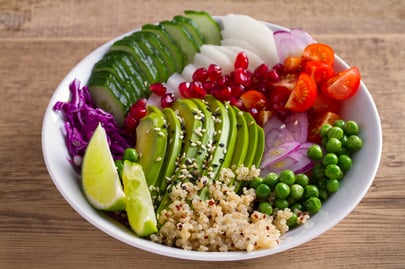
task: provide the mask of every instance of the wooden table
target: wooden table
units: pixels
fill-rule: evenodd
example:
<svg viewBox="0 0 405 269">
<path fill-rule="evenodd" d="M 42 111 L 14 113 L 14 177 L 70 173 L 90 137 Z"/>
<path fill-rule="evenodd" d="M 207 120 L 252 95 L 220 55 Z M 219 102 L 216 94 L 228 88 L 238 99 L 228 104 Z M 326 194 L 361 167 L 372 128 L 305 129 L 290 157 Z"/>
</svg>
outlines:
<svg viewBox="0 0 405 269">
<path fill-rule="evenodd" d="M 0 0 L 0 143 L 0 268 L 121 268 L 271 268 L 358 268 L 404 268 L 405 226 L 405 105 L 405 1 L 397 0 L 318 1 L 284 1 L 283 5 L 275 1 L 258 0 L 244 1 L 176 1 L 170 0 L 152 1 L 128 0 L 106 1 Z M 241 13 L 288 27 L 301 27 L 311 33 L 317 40 L 331 44 L 338 54 L 350 64 L 359 66 L 363 79 L 375 100 L 382 122 L 384 143 L 381 164 L 374 182 L 365 197 L 352 213 L 332 229 L 310 242 L 286 252 L 253 260 L 222 263 L 208 263 L 179 260 L 145 252 L 122 243 L 101 232 L 86 221 L 67 204 L 55 187 L 44 164 L 41 148 L 41 131 L 43 115 L 50 98 L 59 82 L 75 64 L 94 49 L 110 39 L 146 23 L 167 19 L 181 12 L 185 9 L 205 10 L 216 15 Z"/>
</svg>

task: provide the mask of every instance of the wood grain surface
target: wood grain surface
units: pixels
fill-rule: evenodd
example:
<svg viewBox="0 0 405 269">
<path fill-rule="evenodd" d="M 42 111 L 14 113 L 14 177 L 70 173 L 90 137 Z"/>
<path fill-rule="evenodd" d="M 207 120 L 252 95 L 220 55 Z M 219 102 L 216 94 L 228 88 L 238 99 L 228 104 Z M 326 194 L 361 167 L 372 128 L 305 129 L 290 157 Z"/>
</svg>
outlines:
<svg viewBox="0 0 405 269">
<path fill-rule="evenodd" d="M 0 0 L 0 235 L 0 268 L 246 268 L 405 268 L 405 135 L 405 0 L 313 1 L 300 0 L 294 1 L 239 0 L 175 1 L 171 0 L 147 1 L 134 0 L 101 1 Z M 359 66 L 363 80 L 370 90 L 379 111 L 383 130 L 383 153 L 378 173 L 369 191 L 352 213 L 332 229 L 310 242 L 283 253 L 247 261 L 206 263 L 173 259 L 139 250 L 114 239 L 95 228 L 70 207 L 55 188 L 43 161 L 41 145 L 41 132 L 43 116 L 49 100 L 60 81 L 83 57 L 108 40 L 147 23 L 169 18 L 180 13 L 185 9 L 205 10 L 214 15 L 233 13 L 245 14 L 288 27 L 300 27 L 311 33 L 317 40 L 330 44 L 340 56 L 350 64 Z"/>
</svg>

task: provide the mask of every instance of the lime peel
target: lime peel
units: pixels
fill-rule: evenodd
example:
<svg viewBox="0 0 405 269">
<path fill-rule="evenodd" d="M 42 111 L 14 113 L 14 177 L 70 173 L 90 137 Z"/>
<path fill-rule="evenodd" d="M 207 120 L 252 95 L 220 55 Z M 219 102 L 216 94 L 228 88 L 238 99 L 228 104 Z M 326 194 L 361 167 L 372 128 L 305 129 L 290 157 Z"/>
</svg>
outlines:
<svg viewBox="0 0 405 269">
<path fill-rule="evenodd" d="M 83 158 L 82 171 L 82 183 L 83 191 L 88 201 L 94 208 L 106 211 L 116 211 L 125 210 L 126 206 L 126 196 L 123 190 L 117 170 L 108 143 L 106 132 L 100 122 L 90 140 Z"/>
</svg>

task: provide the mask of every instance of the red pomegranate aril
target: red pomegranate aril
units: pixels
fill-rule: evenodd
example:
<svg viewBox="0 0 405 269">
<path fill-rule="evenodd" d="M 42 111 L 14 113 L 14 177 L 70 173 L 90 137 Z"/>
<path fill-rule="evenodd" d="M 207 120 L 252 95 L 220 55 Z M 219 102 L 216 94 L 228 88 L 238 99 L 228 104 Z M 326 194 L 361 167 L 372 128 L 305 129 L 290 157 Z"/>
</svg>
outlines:
<svg viewBox="0 0 405 269">
<path fill-rule="evenodd" d="M 222 75 L 222 69 L 219 65 L 215 64 L 210 64 L 207 69 L 208 77 L 210 81 L 217 81 L 219 77 L 223 76 Z"/>
<path fill-rule="evenodd" d="M 283 75 L 284 69 L 284 65 L 280 63 L 279 63 L 275 65 L 271 68 L 274 69 L 280 76 Z"/>
<path fill-rule="evenodd" d="M 208 72 L 206 68 L 202 67 L 200 67 L 195 70 L 192 77 L 193 81 L 198 81 L 203 82 L 207 80 L 208 78 Z"/>
<path fill-rule="evenodd" d="M 124 130 L 129 133 L 131 134 L 135 134 L 134 133 L 138 124 L 139 123 L 137 119 L 133 118 L 130 114 L 128 114 L 124 121 Z"/>
<path fill-rule="evenodd" d="M 152 92 L 159 96 L 163 96 L 166 93 L 167 89 L 162 83 L 156 82 L 158 83 L 154 83 L 150 85 L 150 88 L 151 92 Z"/>
<path fill-rule="evenodd" d="M 216 81 L 217 86 L 220 87 L 224 86 L 228 86 L 230 81 L 230 75 L 223 75 L 219 77 Z"/>
<path fill-rule="evenodd" d="M 242 51 L 236 55 L 236 56 L 234 64 L 234 68 L 236 69 L 240 68 L 247 69 L 249 65 L 249 61 L 246 52 Z"/>
<path fill-rule="evenodd" d="M 279 73 L 278 73 L 275 68 L 271 69 L 265 74 L 265 78 L 269 81 L 273 82 L 277 82 L 281 80 Z"/>
<path fill-rule="evenodd" d="M 233 96 L 231 96 L 229 100 L 230 104 L 237 107 L 241 110 L 245 110 L 245 108 L 242 101 L 238 98 Z"/>
<path fill-rule="evenodd" d="M 251 84 L 252 80 L 252 73 L 247 70 L 248 69 L 241 68 L 237 68 L 233 73 L 233 79 L 235 82 L 247 87 Z"/>
<path fill-rule="evenodd" d="M 256 68 L 254 72 L 254 77 L 255 79 L 260 81 L 264 79 L 265 79 L 266 74 L 269 70 L 270 69 L 268 64 L 264 63 L 263 63 Z"/>
<path fill-rule="evenodd" d="M 242 85 L 235 82 L 233 82 L 230 84 L 232 96 L 233 97 L 239 98 L 245 91 L 245 87 Z"/>
<path fill-rule="evenodd" d="M 232 96 L 231 87 L 229 86 L 224 86 L 217 88 L 214 92 L 213 90 L 213 94 L 218 100 L 222 101 L 226 101 L 230 99 L 229 98 Z"/>
<path fill-rule="evenodd" d="M 259 114 L 259 110 L 258 109 L 254 107 L 249 107 L 251 108 L 247 108 L 247 112 L 249 112 L 255 119 L 257 118 Z"/>
<path fill-rule="evenodd" d="M 146 100 L 145 98 L 142 98 L 140 99 L 130 107 L 129 114 L 133 118 L 138 120 L 144 117 L 147 114 L 146 103 L 147 105 Z"/>
<path fill-rule="evenodd" d="M 215 85 L 216 87 L 215 82 L 211 81 L 204 81 L 203 84 L 203 86 L 207 93 L 211 93 L 211 92 L 215 87 Z"/>
<path fill-rule="evenodd" d="M 192 83 L 191 81 L 189 88 L 189 92 L 191 96 L 191 97 L 198 98 L 204 98 L 204 97 L 206 94 L 206 92 L 203 86 L 202 82 L 198 81 L 193 81 Z"/>
<path fill-rule="evenodd" d="M 169 92 L 165 94 L 161 97 L 161 104 L 162 108 L 171 107 L 176 100 L 176 99 L 175 95 L 171 92 Z"/>
<path fill-rule="evenodd" d="M 181 82 L 178 87 L 180 93 L 183 98 L 190 98 L 192 97 L 189 90 L 190 83 L 186 81 L 182 82 Z"/>
</svg>

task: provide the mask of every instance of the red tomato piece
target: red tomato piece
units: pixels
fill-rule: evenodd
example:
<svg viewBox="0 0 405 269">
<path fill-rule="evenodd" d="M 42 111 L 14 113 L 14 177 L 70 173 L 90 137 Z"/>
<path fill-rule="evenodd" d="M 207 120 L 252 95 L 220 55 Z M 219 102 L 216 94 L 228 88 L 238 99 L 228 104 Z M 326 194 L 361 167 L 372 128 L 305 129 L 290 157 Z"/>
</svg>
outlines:
<svg viewBox="0 0 405 269">
<path fill-rule="evenodd" d="M 295 86 L 292 91 L 285 106 L 288 109 L 295 112 L 303 112 L 309 109 L 314 103 L 317 96 L 317 87 L 315 82 L 309 75 L 305 73 L 301 73 L 296 82 Z"/>
<path fill-rule="evenodd" d="M 318 92 L 318 94 L 314 103 L 312 106 L 312 110 L 317 114 L 321 114 L 328 111 L 336 113 L 340 111 L 341 105 L 341 101 L 339 101 L 329 97 L 321 92 Z"/>
<path fill-rule="evenodd" d="M 309 126 L 308 131 L 309 129 L 308 136 L 308 140 L 312 142 L 320 144 L 321 142 L 320 131 L 321 127 L 325 124 L 329 124 L 333 125 L 333 123 L 337 120 L 342 118 L 338 115 L 339 114 L 332 112 L 328 111 L 321 114 L 317 114 L 317 117 L 315 117 L 309 122 Z"/>
<path fill-rule="evenodd" d="M 258 91 L 254 90 L 250 90 L 243 93 L 240 97 L 240 98 L 245 108 L 249 109 L 254 108 L 259 111 L 268 108 L 268 101 L 264 94 Z"/>
<path fill-rule="evenodd" d="M 297 73 L 299 72 L 301 68 L 302 58 L 300 57 L 289 57 L 285 59 L 284 64 L 284 72 L 287 73 Z"/>
<path fill-rule="evenodd" d="M 343 100 L 347 99 L 351 97 L 358 91 L 361 79 L 359 69 L 355 66 L 338 73 L 338 74 L 328 80 L 324 83 L 323 83 L 321 87 L 321 91 L 328 96 L 334 99 L 339 100 Z"/>
<path fill-rule="evenodd" d="M 302 54 L 303 59 L 307 61 L 318 61 L 323 62 L 331 66 L 333 65 L 334 61 L 334 53 L 333 49 L 329 46 L 325 44 L 319 43 L 315 43 L 308 45 L 304 50 Z"/>
<path fill-rule="evenodd" d="M 317 85 L 320 85 L 325 81 L 329 79 L 334 75 L 334 71 L 332 67 L 332 66 L 320 61 L 308 61 L 304 63 L 303 72 L 307 73 L 309 75 L 313 78 Z"/>
</svg>

